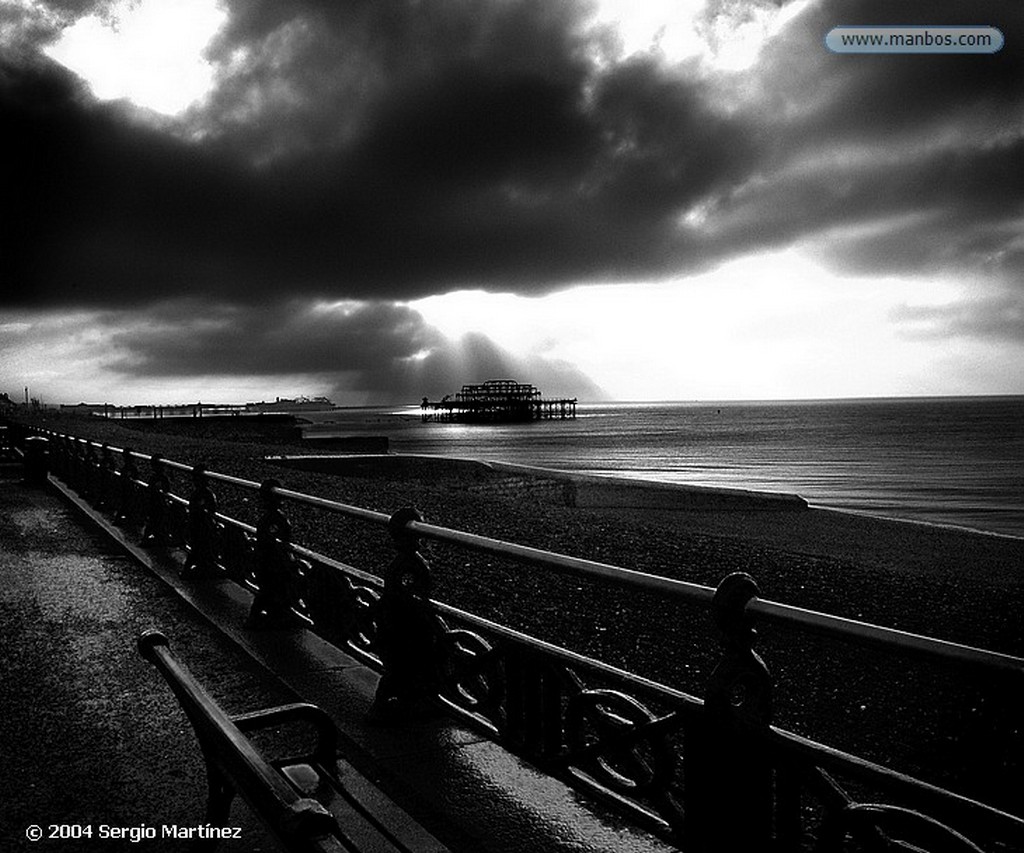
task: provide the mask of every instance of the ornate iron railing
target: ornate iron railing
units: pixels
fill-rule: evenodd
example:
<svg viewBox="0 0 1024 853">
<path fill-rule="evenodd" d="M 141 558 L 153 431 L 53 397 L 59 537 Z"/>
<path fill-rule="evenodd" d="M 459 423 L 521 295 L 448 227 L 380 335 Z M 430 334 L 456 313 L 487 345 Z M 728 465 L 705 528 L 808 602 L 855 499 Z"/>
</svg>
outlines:
<svg viewBox="0 0 1024 853">
<path fill-rule="evenodd" d="M 759 599 L 755 582 L 746 574 L 729 574 L 717 589 L 559 554 L 412 520 L 399 525 L 405 533 L 562 572 L 599 578 L 711 608 L 721 636 L 722 655 L 702 699 L 434 600 L 428 605 L 437 630 L 440 679 L 437 698 L 454 714 L 544 770 L 628 813 L 638 823 L 691 850 L 865 850 L 998 851 L 1024 850 L 1024 818 L 770 725 L 772 682 L 753 646 L 755 620 L 772 621 L 904 654 L 915 654 L 1008 680 L 1014 689 L 1024 685 L 1024 659 Z M 394 527 L 394 516 L 240 478 L 49 431 L 33 431 L 48 440 L 51 469 L 89 502 L 141 533 L 144 544 L 185 548 L 184 572 L 199 576 L 225 573 L 260 596 L 269 590 L 267 559 L 278 559 L 275 594 L 285 598 L 289 615 L 372 667 L 383 668 L 378 638 L 382 579 L 290 541 L 280 503 L 319 508 L 372 526 Z M 269 497 L 261 522 L 254 526 L 216 511 L 208 483 L 225 483 Z M 194 492 L 187 499 L 169 491 L 167 470 L 191 474 Z M 150 465 L 148 480 L 140 479 L 137 462 Z"/>
</svg>

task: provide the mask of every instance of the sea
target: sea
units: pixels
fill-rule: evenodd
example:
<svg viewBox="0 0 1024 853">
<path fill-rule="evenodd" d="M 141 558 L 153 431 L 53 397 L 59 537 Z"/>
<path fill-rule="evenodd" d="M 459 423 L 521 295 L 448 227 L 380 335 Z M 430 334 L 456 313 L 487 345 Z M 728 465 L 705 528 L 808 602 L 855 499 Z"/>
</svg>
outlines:
<svg viewBox="0 0 1024 853">
<path fill-rule="evenodd" d="M 799 494 L 812 505 L 875 516 L 962 527 L 999 535 L 1024 537 L 1024 396 L 1000 397 L 898 398 L 806 401 L 579 403 L 575 419 L 506 424 L 422 423 L 419 406 L 345 409 L 302 414 L 307 438 L 359 434 L 387 435 L 392 452 L 451 456 L 634 479 Z"/>
</svg>

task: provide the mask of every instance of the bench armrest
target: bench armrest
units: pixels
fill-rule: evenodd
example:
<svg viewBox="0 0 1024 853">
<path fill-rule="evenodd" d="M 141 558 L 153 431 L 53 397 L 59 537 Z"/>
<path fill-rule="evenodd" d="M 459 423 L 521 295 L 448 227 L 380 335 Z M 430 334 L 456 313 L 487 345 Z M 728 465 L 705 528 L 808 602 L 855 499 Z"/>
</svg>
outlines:
<svg viewBox="0 0 1024 853">
<path fill-rule="evenodd" d="M 318 706 L 308 703 L 292 703 L 290 704 L 232 716 L 231 720 L 240 731 L 247 734 L 269 727 L 297 722 L 310 724 L 316 731 L 317 740 L 313 757 L 333 778 L 337 779 L 336 757 L 337 753 L 337 732 L 329 715 Z"/>
<path fill-rule="evenodd" d="M 213 761 L 256 812 L 268 818 L 269 824 L 290 849 L 341 849 L 334 836 L 339 830 L 335 817 L 320 802 L 297 793 L 280 773 L 270 765 L 231 719 L 198 683 L 185 666 L 172 657 L 166 637 L 158 631 L 148 629 L 138 639 L 138 648 L 141 655 L 155 666 L 180 702 L 195 731 L 206 756 L 209 768 Z"/>
</svg>

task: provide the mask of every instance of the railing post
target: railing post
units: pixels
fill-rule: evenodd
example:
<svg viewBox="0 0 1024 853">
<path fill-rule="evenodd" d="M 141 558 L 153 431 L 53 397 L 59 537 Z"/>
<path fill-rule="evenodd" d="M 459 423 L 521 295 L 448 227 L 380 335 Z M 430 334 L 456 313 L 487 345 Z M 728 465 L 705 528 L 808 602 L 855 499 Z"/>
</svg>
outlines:
<svg viewBox="0 0 1024 853">
<path fill-rule="evenodd" d="M 63 473 L 65 481 L 73 488 L 77 490 L 79 483 L 79 444 L 78 440 L 70 436 L 66 436 L 62 442 Z"/>
<path fill-rule="evenodd" d="M 440 627 L 430 602 L 432 582 L 429 566 L 419 552 L 419 538 L 407 528 L 410 522 L 423 522 L 423 516 L 414 507 L 406 507 L 393 514 L 388 523 L 388 530 L 397 553 L 385 573 L 383 593 L 379 602 L 377 620 L 377 651 L 383 665 L 383 672 L 370 713 L 371 719 L 383 723 L 401 722 L 432 714 L 440 686 L 441 655 Z"/>
<path fill-rule="evenodd" d="M 99 462 L 97 458 L 94 445 L 91 441 L 85 440 L 82 457 L 82 486 L 80 492 L 90 504 L 96 505 L 98 499 L 99 481 Z"/>
<path fill-rule="evenodd" d="M 47 483 L 49 468 L 49 443 L 47 439 L 41 436 L 29 436 L 24 442 L 23 477 L 25 484 L 33 486 L 43 486 Z"/>
<path fill-rule="evenodd" d="M 59 449 L 59 463 L 58 470 L 62 478 L 70 485 L 74 487 L 75 483 L 76 463 L 76 459 L 75 455 L 77 447 L 77 442 L 69 436 L 57 436 L 57 442 Z"/>
<path fill-rule="evenodd" d="M 82 473 L 83 468 L 82 457 L 82 448 L 79 440 L 69 436 L 67 446 L 67 481 L 75 491 L 81 494 L 83 488 L 82 485 L 83 480 Z"/>
<path fill-rule="evenodd" d="M 192 468 L 193 491 L 189 499 L 188 512 L 188 554 L 181 573 L 185 577 L 210 576 L 218 573 L 219 546 L 218 525 L 216 518 L 217 503 L 215 495 L 210 488 L 205 465 L 200 463 Z"/>
<path fill-rule="evenodd" d="M 108 444 L 104 443 L 101 450 L 100 467 L 99 472 L 98 505 L 103 508 L 111 506 L 114 501 L 113 495 L 115 474 L 116 467 L 112 450 Z"/>
<path fill-rule="evenodd" d="M 151 460 L 151 474 L 147 489 L 146 521 L 143 533 L 142 544 L 146 546 L 159 546 L 168 545 L 169 537 L 167 526 L 167 495 L 170 488 L 163 461 L 159 455 L 152 455 Z"/>
<path fill-rule="evenodd" d="M 282 499 L 276 490 L 282 485 L 275 479 L 267 479 L 261 485 L 259 492 L 263 512 L 257 524 L 254 572 L 257 588 L 246 625 L 251 628 L 278 627 L 290 621 L 289 568 L 293 555 L 291 548 L 291 525 L 281 510 Z"/>
<path fill-rule="evenodd" d="M 134 526 L 137 522 L 137 482 L 139 475 L 132 452 L 129 448 L 124 448 L 122 452 L 122 467 L 119 473 L 120 485 L 120 498 L 118 510 L 115 514 L 115 522 Z"/>
<path fill-rule="evenodd" d="M 736 572 L 723 579 L 714 595 L 712 608 L 723 651 L 706 690 L 702 725 L 687 750 L 686 834 L 700 851 L 767 850 L 772 845 L 773 770 L 762 736 L 767 733 L 772 713 L 771 680 L 767 667 L 753 648 L 755 633 L 746 604 L 759 593 L 756 584 L 748 574 Z"/>
<path fill-rule="evenodd" d="M 68 440 L 67 436 L 55 434 L 51 442 L 51 456 L 50 461 L 52 469 L 57 475 L 68 482 Z"/>
</svg>

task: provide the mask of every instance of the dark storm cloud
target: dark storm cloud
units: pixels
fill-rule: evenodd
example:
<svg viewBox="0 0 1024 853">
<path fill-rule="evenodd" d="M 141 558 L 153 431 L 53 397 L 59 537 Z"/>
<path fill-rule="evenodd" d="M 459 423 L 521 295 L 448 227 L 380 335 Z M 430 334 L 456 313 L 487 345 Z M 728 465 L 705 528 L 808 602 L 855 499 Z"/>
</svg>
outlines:
<svg viewBox="0 0 1024 853">
<path fill-rule="evenodd" d="M 1012 2 L 974 3 L 967 21 L 963 4 L 857 2 L 813 5 L 770 45 L 750 77 L 760 96 L 763 160 L 748 182 L 719 204 L 714 241 L 731 248 L 810 243 L 820 260 L 838 270 L 856 274 L 897 273 L 921 275 L 983 273 L 1003 282 L 1018 278 L 1014 258 L 1024 207 L 1024 53 L 1008 47 L 1024 40 L 1024 7 Z M 997 26 L 1005 33 L 1007 48 L 994 55 L 838 55 L 812 48 L 825 32 L 840 24 L 914 24 L 945 25 L 975 23 Z"/>
<path fill-rule="evenodd" d="M 467 285 L 546 290 L 570 281 L 664 274 L 685 261 L 673 220 L 689 203 L 741 177 L 752 154 L 742 120 L 720 116 L 696 77 L 666 74 L 652 59 L 599 67 L 600 39 L 581 35 L 581 20 L 572 4 L 475 2 L 435 4 L 240 4 L 210 54 L 222 64 L 222 84 L 206 108 L 194 111 L 184 126 L 132 120 L 126 106 L 90 104 L 70 75 L 45 64 L 8 63 L 3 76 L 2 105 L 19 169 L 16 191 L 19 225 L 5 252 L 14 282 L 5 299 L 24 304 L 144 302 L 152 298 L 209 295 L 248 301 L 297 293 L 362 297 L 411 297 Z"/>
<path fill-rule="evenodd" d="M 143 312 L 111 312 L 97 320 L 109 333 L 109 347 L 119 355 L 105 361 L 105 369 L 136 378 L 183 378 L 200 376 L 277 378 L 304 374 L 342 399 L 353 393 L 383 402 L 418 399 L 425 394 L 437 398 L 455 391 L 469 379 L 527 375 L 550 395 L 569 394 L 591 400 L 604 398 L 604 392 L 574 367 L 538 357 L 519 359 L 477 333 L 454 343 L 426 323 L 417 311 L 398 305 L 346 303 L 313 305 L 291 302 L 252 308 L 191 301 L 161 304 Z"/>
<path fill-rule="evenodd" d="M 961 3 L 824 2 L 808 6 L 766 49 L 750 72 L 712 74 L 695 62 L 671 67 L 653 55 L 621 60 L 608 33 L 585 28 L 585 8 L 566 2 L 321 3 L 275 2 L 230 3 L 228 23 L 209 50 L 220 80 L 209 102 L 176 121 L 146 117 L 122 104 L 96 105 L 69 74 L 24 50 L 1 61 L 0 102 L 12 164 L 5 193 L 10 226 L 4 228 L 5 303 L 25 305 L 123 305 L 190 297 L 248 306 L 290 297 L 399 300 L 468 286 L 536 293 L 579 282 L 634 280 L 684 274 L 741 254 L 800 243 L 835 268 L 854 273 L 982 273 L 1004 281 L 1019 272 L 1014 247 L 1022 217 L 1023 10 L 1017 1 L 974 3 L 968 22 Z M 1008 46 L 994 56 L 861 56 L 829 54 L 822 38 L 836 24 L 983 23 L 1002 28 Z M 751 17 L 750 4 L 714 2 L 704 15 L 707 28 Z M 53 34 L 40 24 L 24 31 L 42 44 Z M 73 17 L 71 3 L 50 6 Z"/>
<path fill-rule="evenodd" d="M 998 53 L 987 55 L 945 54 L 913 55 L 860 55 L 849 68 L 842 68 L 847 57 L 824 53 L 828 79 L 839 83 L 838 97 L 821 107 L 808 125 L 821 135 L 850 140 L 874 140 L 927 130 L 940 132 L 954 126 L 969 132 L 971 122 L 980 121 L 977 130 L 1018 127 L 1024 79 L 1024 54 L 1019 49 L 1024 13 L 1014 0 L 984 0 L 966 7 L 960 2 L 925 0 L 902 0 L 897 5 L 886 0 L 861 0 L 853 2 L 823 4 L 807 14 L 803 29 L 822 34 L 837 24 L 869 23 L 880 25 L 920 24 L 940 27 L 973 24 L 996 26 L 1005 34 L 1006 46 Z M 785 49 L 780 42 L 775 50 Z"/>
<path fill-rule="evenodd" d="M 911 339 L 945 339 L 951 337 L 964 337 L 998 341 L 1024 341 L 1024 293 L 1017 291 L 983 296 L 968 302 L 937 306 L 903 305 L 892 311 L 891 318 L 900 334 Z"/>
<path fill-rule="evenodd" d="M 221 375 L 279 375 L 297 372 L 326 373 L 346 369 L 365 369 L 379 362 L 402 361 L 442 343 L 442 336 L 424 323 L 420 314 L 406 307 L 384 304 L 309 305 L 285 302 L 254 309 L 203 302 L 183 302 L 151 307 L 144 317 L 136 314 L 128 331 L 115 331 L 124 319 L 116 313 L 105 322 L 112 331 L 111 346 L 125 354 L 108 366 L 142 376 L 179 376 L 202 372 L 214 366 Z"/>
<path fill-rule="evenodd" d="M 816 166 L 810 158 L 781 165 L 771 178 L 735 192 L 716 223 L 720 231 L 712 239 L 731 247 L 785 246 L 800 241 L 811 242 L 810 252 L 832 268 L 852 274 L 954 274 L 975 271 L 1003 278 L 1015 275 L 1013 244 L 1019 239 L 1024 193 L 1024 139 L 1006 139 L 931 150 L 924 146 L 903 151 L 895 144 L 888 152 L 859 148 L 824 155 L 824 163 Z"/>
</svg>

